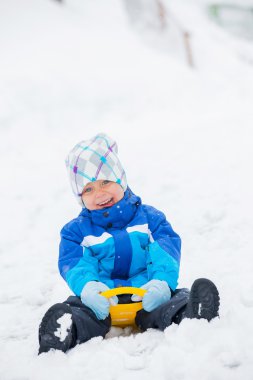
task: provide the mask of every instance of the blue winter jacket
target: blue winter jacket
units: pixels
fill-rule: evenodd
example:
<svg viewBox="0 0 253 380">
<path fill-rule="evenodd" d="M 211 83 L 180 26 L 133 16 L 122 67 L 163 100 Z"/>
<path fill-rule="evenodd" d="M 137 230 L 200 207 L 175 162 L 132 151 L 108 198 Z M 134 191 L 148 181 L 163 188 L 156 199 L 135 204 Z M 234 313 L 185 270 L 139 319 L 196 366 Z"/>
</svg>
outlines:
<svg viewBox="0 0 253 380">
<path fill-rule="evenodd" d="M 129 188 L 125 191 L 124 198 L 111 207 L 90 211 L 84 207 L 78 217 L 66 224 L 61 231 L 61 237 L 59 259 L 59 269 L 61 274 L 74 294 L 79 296 L 86 283 L 90 281 L 100 281 L 104 283 L 110 288 L 121 286 L 130 286 L 139 287 L 152 279 L 165 280 L 171 289 L 176 290 L 179 272 L 181 240 L 179 236 L 175 233 L 162 212 L 150 206 L 142 204 L 141 199 L 132 193 Z"/>
</svg>

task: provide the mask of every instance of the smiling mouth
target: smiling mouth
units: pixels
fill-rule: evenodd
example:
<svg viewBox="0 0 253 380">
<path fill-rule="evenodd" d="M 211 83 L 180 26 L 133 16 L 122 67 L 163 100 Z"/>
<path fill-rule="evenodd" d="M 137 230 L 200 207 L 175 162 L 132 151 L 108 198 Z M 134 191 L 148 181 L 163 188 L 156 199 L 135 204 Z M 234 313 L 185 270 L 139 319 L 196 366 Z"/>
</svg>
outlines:
<svg viewBox="0 0 253 380">
<path fill-rule="evenodd" d="M 111 198 L 107 200 L 98 204 L 97 205 L 101 207 L 105 207 L 111 204 L 112 202 L 113 204 L 113 198 Z"/>
</svg>

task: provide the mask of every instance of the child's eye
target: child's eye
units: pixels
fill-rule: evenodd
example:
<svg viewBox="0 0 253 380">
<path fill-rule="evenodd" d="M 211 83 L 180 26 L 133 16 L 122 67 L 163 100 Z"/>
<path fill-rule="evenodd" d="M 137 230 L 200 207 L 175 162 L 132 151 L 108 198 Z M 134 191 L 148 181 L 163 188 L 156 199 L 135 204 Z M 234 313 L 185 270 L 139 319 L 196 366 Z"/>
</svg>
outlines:
<svg viewBox="0 0 253 380">
<path fill-rule="evenodd" d="M 102 183 L 102 185 L 106 185 L 112 181 L 106 180 L 105 179 Z"/>
<path fill-rule="evenodd" d="M 89 188 L 85 188 L 83 191 L 83 195 L 84 194 L 88 193 L 92 191 L 92 188 L 91 187 L 87 187 Z"/>
</svg>

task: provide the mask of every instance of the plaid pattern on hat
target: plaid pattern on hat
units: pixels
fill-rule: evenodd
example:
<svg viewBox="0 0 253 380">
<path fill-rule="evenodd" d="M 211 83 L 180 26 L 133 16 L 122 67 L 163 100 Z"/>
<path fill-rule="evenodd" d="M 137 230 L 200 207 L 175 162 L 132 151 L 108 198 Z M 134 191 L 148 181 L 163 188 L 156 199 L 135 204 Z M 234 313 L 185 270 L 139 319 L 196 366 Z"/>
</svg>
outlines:
<svg viewBox="0 0 253 380">
<path fill-rule="evenodd" d="M 102 132 L 91 139 L 90 140 L 82 141 L 73 148 L 69 154 L 65 162 L 69 175 L 72 190 L 79 204 L 83 207 L 81 196 L 84 187 L 87 183 L 99 180 L 108 180 L 113 181 L 121 185 L 124 191 L 127 189 L 127 182 L 125 172 L 121 164 L 117 155 L 118 150 L 116 142 L 107 135 Z"/>
</svg>

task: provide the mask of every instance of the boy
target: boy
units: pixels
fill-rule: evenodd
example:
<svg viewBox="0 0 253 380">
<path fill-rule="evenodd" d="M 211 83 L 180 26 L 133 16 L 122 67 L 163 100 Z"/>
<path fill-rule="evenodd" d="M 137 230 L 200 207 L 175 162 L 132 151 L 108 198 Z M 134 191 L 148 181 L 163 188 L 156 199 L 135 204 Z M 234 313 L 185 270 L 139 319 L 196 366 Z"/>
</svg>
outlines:
<svg viewBox="0 0 253 380">
<path fill-rule="evenodd" d="M 61 232 L 59 263 L 59 271 L 75 296 L 70 296 L 65 302 L 56 304 L 49 309 L 42 320 L 39 330 L 40 353 L 48 351 L 52 348 L 65 352 L 79 343 L 83 343 L 96 336 L 105 336 L 111 327 L 109 308 L 110 304 L 133 302 L 139 300 L 137 296 L 117 296 L 108 300 L 99 293 L 111 288 L 122 286 L 142 287 L 147 290 L 143 298 L 143 309 L 136 314 L 136 324 L 142 332 L 152 327 L 163 330 L 173 322 L 180 323 L 183 318 L 204 318 L 209 321 L 218 316 L 219 298 L 217 287 L 208 279 L 197 279 L 191 289 L 176 289 L 179 272 L 181 241 L 168 222 L 163 213 L 148 205 L 143 205 L 140 198 L 133 193 L 127 185 L 126 175 L 117 155 L 117 144 L 108 136 L 102 133 L 87 141 L 82 141 L 73 148 L 66 161 L 68 171 L 73 192 L 82 209 L 79 216 L 64 226 Z M 65 325 L 65 332 L 59 333 L 59 328 Z"/>
</svg>

